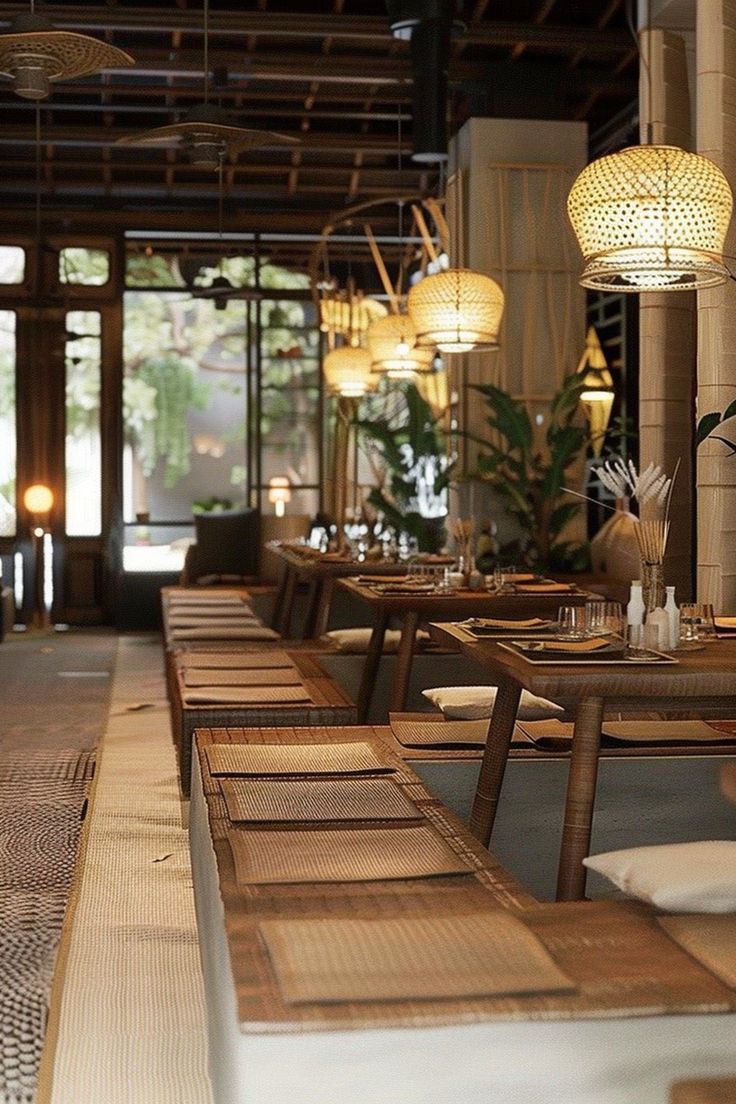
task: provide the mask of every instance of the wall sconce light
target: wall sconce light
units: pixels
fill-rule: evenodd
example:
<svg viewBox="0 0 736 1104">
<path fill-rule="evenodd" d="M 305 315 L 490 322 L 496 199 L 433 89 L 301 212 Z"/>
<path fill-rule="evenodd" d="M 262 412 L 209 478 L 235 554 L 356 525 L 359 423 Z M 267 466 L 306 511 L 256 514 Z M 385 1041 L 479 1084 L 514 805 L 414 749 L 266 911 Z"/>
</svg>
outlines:
<svg viewBox="0 0 736 1104">
<path fill-rule="evenodd" d="M 46 532 L 46 523 L 54 502 L 53 493 L 49 487 L 41 483 L 30 485 L 25 491 L 23 497 L 23 505 L 32 517 L 31 533 L 33 538 L 34 554 L 34 602 L 33 617 L 34 623 L 38 628 L 47 629 L 50 623 L 50 609 L 53 602 L 53 586 L 50 578 L 48 588 L 46 584 L 46 565 L 47 559 L 50 572 L 53 550 L 50 534 Z"/>
<path fill-rule="evenodd" d="M 283 517 L 285 513 L 285 506 L 291 499 L 291 494 L 290 483 L 287 477 L 283 476 L 274 476 L 269 481 L 268 501 L 274 505 L 274 512 L 277 517 Z"/>
<path fill-rule="evenodd" d="M 23 498 L 23 503 L 26 510 L 33 515 L 44 515 L 49 513 L 53 506 L 54 498 L 53 494 L 49 487 L 43 484 L 33 484 L 26 489 Z"/>
</svg>

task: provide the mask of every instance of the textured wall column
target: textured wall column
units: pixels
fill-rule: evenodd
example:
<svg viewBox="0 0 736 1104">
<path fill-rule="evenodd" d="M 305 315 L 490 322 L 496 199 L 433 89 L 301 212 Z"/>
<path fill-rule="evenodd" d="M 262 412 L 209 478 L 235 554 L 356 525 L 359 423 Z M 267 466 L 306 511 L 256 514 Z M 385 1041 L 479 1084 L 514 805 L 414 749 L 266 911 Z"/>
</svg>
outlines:
<svg viewBox="0 0 736 1104">
<path fill-rule="evenodd" d="M 736 4 L 731 0 L 699 0 L 697 7 L 697 149 L 721 166 L 733 190 L 736 183 Z M 717 611 L 730 612 L 736 610 L 736 464 L 722 443 L 707 441 L 699 448 L 697 462 L 698 570 L 698 600 L 713 602 Z M 730 282 L 725 285 L 698 293 L 698 418 L 709 411 L 722 410 L 736 395 L 736 286 Z M 736 253 L 736 233 L 733 222 L 726 240 L 725 253 L 732 256 Z"/>
<path fill-rule="evenodd" d="M 677 600 L 681 603 L 692 596 L 694 559 L 692 447 L 693 397 L 696 362 L 695 292 L 641 294 L 640 299 L 640 373 L 639 396 L 640 467 L 644 468 L 652 461 L 672 473 L 679 458 L 681 462 L 672 500 L 672 525 L 669 538 L 665 572 L 667 582 L 675 585 Z M 644 58 L 651 67 L 651 95 L 646 63 L 640 68 L 641 142 L 649 140 L 647 123 L 651 123 L 651 140 L 657 144 L 673 144 L 690 150 L 692 142 L 686 51 L 684 40 L 671 32 L 657 29 L 642 32 L 641 41 Z"/>
</svg>

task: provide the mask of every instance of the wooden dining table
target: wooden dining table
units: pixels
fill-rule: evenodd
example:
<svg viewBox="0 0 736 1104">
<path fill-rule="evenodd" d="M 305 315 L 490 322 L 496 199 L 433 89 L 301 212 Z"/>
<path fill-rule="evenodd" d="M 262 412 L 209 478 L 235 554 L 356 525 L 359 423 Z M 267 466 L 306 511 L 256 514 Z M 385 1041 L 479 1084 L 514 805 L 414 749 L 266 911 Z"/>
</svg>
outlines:
<svg viewBox="0 0 736 1104">
<path fill-rule="evenodd" d="M 736 716 L 736 640 L 718 640 L 705 643 L 701 650 L 675 652 L 676 663 L 657 665 L 628 663 L 531 663 L 521 655 L 501 647 L 498 640 L 476 640 L 455 623 L 431 624 L 430 633 L 437 644 L 452 648 L 478 663 L 498 687 L 470 819 L 470 830 L 486 847 L 490 842 L 522 689 L 567 706 L 575 715 L 557 880 L 557 900 L 580 900 L 585 894 L 586 870 L 582 861 L 589 853 L 604 709 L 624 712 L 656 709 L 671 714 Z"/>
<path fill-rule="evenodd" d="M 417 630 L 421 624 L 437 619 L 462 619 L 472 617 L 525 618 L 555 618 L 561 605 L 578 605 L 595 596 L 577 588 L 553 593 L 490 592 L 485 590 L 460 589 L 446 594 L 437 591 L 408 593 L 391 592 L 361 580 L 342 578 L 338 584 L 354 597 L 368 605 L 372 614 L 373 626 L 356 702 L 359 723 L 365 723 L 368 717 L 386 632 L 392 618 L 400 623 L 401 633 L 387 711 L 401 711 L 406 708 Z"/>
<path fill-rule="evenodd" d="M 300 635 L 301 640 L 316 638 L 326 633 L 336 579 L 354 576 L 380 576 L 403 575 L 407 570 L 407 564 L 384 560 L 359 561 L 346 554 L 322 553 L 307 546 L 299 547 L 275 541 L 266 545 L 269 552 L 281 561 L 282 569 L 273 612 L 271 626 L 285 638 L 290 636 L 297 589 L 300 584 L 306 584 L 308 593 L 306 611 Z"/>
</svg>

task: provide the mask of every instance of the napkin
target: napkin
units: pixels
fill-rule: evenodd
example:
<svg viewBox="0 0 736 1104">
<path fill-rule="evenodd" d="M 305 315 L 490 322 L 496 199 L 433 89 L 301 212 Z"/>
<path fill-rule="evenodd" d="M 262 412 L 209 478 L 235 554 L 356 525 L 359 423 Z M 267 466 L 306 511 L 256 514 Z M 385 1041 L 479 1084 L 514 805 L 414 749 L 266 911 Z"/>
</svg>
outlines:
<svg viewBox="0 0 736 1104">
<path fill-rule="evenodd" d="M 564 593 L 568 592 L 572 589 L 570 584 L 550 581 L 551 582 L 532 583 L 517 585 L 517 590 L 522 593 Z"/>
<path fill-rule="evenodd" d="M 575 653 L 587 653 L 594 652 L 602 648 L 607 647 L 611 643 L 610 639 L 598 637 L 586 640 L 576 641 L 561 641 L 555 640 L 545 644 L 545 650 Z"/>
<path fill-rule="evenodd" d="M 471 627 L 482 627 L 512 629 L 528 629 L 541 628 L 549 625 L 551 621 L 538 618 L 520 619 L 473 618 L 463 624 L 466 624 Z"/>
</svg>

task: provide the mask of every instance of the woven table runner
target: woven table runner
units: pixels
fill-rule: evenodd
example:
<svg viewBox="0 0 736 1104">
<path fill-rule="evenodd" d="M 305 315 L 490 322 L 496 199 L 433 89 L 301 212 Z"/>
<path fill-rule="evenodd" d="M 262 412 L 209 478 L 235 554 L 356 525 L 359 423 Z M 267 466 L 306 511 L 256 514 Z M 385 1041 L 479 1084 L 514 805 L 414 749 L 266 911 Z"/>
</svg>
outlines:
<svg viewBox="0 0 736 1104">
<path fill-rule="evenodd" d="M 285 652 L 278 650 L 263 652 L 249 652 L 245 651 L 229 652 L 198 652 L 193 650 L 179 653 L 179 661 L 183 667 L 188 668 L 221 670 L 234 669 L 256 669 L 260 667 L 271 668 L 292 668 L 294 665 L 290 657 Z"/>
<path fill-rule="evenodd" d="M 257 626 L 256 625 L 240 627 L 202 625 L 197 627 L 179 627 L 173 628 L 170 634 L 172 640 L 233 640 L 237 639 L 246 640 L 278 640 L 280 635 L 270 628 Z"/>
<path fill-rule="evenodd" d="M 256 704 L 269 704 L 278 705 L 290 703 L 310 703 L 314 700 L 302 684 L 295 686 L 240 686 L 210 685 L 185 689 L 182 694 L 182 700 L 187 705 L 222 703 L 239 705 Z"/>
<path fill-rule="evenodd" d="M 357 882 L 433 877 L 474 873 L 467 863 L 429 826 L 415 827 L 292 831 L 246 830 L 229 830 L 227 836 L 233 854 L 237 883 L 242 886 L 270 884 Z"/>
<path fill-rule="evenodd" d="M 709 971 L 730 987 L 736 989 L 736 914 L 711 914 L 709 915 L 684 915 L 659 917 L 658 922 L 668 935 Z"/>
<path fill-rule="evenodd" d="M 232 687 L 302 685 L 301 677 L 296 668 L 269 668 L 261 666 L 254 669 L 235 669 L 217 670 L 186 667 L 184 671 L 184 682 L 187 687 L 204 687 L 225 686 Z"/>
<path fill-rule="evenodd" d="M 394 768 L 385 764 L 370 745 L 364 742 L 314 744 L 212 744 L 204 748 L 211 775 L 244 775 L 267 776 L 291 775 L 370 774 L 393 773 Z"/>
<path fill-rule="evenodd" d="M 223 779 L 220 784 L 231 821 L 258 823 L 294 823 L 351 821 L 421 820 L 422 816 L 414 803 L 387 777 L 355 777 L 316 780 L 292 779 Z"/>
<path fill-rule="evenodd" d="M 263 921 L 258 925 L 286 1003 L 337 1002 L 462 998 L 508 994 L 574 992 L 575 986 L 557 966 L 536 937 L 518 919 L 501 910 L 461 916 L 364 920 L 336 919 Z"/>
</svg>

